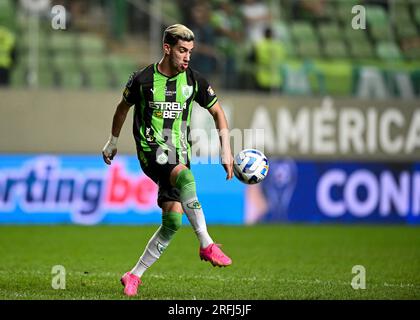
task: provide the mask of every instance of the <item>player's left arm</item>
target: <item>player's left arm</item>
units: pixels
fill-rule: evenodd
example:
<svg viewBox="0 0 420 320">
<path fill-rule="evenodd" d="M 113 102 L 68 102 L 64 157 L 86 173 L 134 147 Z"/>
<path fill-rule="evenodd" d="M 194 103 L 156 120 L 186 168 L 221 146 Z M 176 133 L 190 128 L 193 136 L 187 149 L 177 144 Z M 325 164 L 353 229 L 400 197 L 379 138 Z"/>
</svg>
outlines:
<svg viewBox="0 0 420 320">
<path fill-rule="evenodd" d="M 233 157 L 231 152 L 229 130 L 227 120 L 224 111 L 218 101 L 208 110 L 212 116 L 214 120 L 216 128 L 218 129 L 220 142 L 221 146 L 221 156 L 222 164 L 227 174 L 226 179 L 228 180 L 232 179 L 233 175 Z"/>
</svg>

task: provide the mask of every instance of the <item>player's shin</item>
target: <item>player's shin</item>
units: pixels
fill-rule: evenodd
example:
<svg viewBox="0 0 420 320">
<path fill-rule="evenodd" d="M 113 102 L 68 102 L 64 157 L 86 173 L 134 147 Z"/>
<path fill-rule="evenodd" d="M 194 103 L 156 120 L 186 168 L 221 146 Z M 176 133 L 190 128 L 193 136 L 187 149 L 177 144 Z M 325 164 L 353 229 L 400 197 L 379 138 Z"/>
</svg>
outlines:
<svg viewBox="0 0 420 320">
<path fill-rule="evenodd" d="M 146 270 L 159 258 L 170 242 L 177 230 L 181 227 L 182 223 L 182 214 L 175 212 L 170 212 L 162 214 L 162 223 L 158 229 L 151 238 L 148 243 L 142 255 L 138 261 L 136 265 L 131 271 L 131 273 L 139 277 L 141 277 Z"/>
<path fill-rule="evenodd" d="M 185 169 L 180 171 L 177 177 L 176 182 L 176 186 L 180 191 L 180 199 L 184 210 L 190 223 L 192 226 L 200 242 L 201 248 L 204 248 L 213 243 L 213 241 L 208 233 L 205 219 L 203 211 L 200 203 L 198 200 L 196 193 L 196 186 L 194 177 L 192 173 L 189 169 Z"/>
</svg>

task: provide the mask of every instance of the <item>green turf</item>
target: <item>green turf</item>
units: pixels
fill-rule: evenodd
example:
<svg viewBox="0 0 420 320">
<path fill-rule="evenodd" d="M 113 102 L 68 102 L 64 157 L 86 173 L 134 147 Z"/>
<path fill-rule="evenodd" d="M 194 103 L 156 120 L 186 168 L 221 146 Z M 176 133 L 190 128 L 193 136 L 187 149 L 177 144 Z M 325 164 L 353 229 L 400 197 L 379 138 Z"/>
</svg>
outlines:
<svg viewBox="0 0 420 320">
<path fill-rule="evenodd" d="M 161 258 L 143 276 L 144 285 L 135 299 L 420 299 L 420 229 L 415 227 L 387 226 L 292 225 L 239 227 L 229 226 L 210 226 L 209 230 L 214 239 L 223 244 L 223 249 L 233 258 L 233 265 L 227 268 L 215 268 L 198 258 L 198 243 L 189 225 L 184 225 Z M 0 299 L 125 299 L 119 279 L 122 274 L 134 265 L 157 226 L 0 226 Z M 54 290 L 51 286 L 52 277 L 51 270 L 54 265 L 63 265 L 66 269 L 66 290 Z M 351 286 L 353 265 L 363 265 L 366 270 L 366 290 L 354 290 Z"/>
</svg>

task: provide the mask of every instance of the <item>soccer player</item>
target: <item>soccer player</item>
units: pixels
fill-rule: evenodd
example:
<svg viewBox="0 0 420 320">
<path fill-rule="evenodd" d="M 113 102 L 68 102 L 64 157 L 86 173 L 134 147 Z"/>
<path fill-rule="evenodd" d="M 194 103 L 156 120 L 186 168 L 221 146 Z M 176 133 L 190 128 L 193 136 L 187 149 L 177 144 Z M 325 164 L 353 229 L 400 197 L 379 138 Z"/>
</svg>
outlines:
<svg viewBox="0 0 420 320">
<path fill-rule="evenodd" d="M 143 253 L 132 270 L 124 274 L 121 279 L 125 295 L 135 296 L 143 274 L 161 255 L 182 223 L 182 214 L 184 211 L 200 243 L 199 255 L 202 260 L 208 261 L 215 266 L 229 266 L 232 262 L 230 258 L 224 254 L 208 233 L 204 214 L 196 193 L 196 183 L 190 167 L 191 145 L 189 138 L 189 129 L 193 100 L 209 111 L 219 132 L 222 164 L 227 174 L 226 179 L 230 180 L 233 176 L 233 159 L 229 142 L 228 124 L 223 110 L 211 86 L 198 72 L 190 68 L 189 64 L 194 44 L 194 33 L 184 25 L 176 24 L 165 29 L 163 37 L 163 56 L 160 61 L 132 74 L 127 83 L 122 98 L 117 107 L 112 121 L 112 132 L 102 151 L 104 162 L 110 165 L 117 152 L 117 141 L 129 108 L 134 104 L 133 132 L 136 144 L 138 158 L 142 169 L 158 186 L 158 204 L 162 210 L 162 223 L 149 241 Z"/>
</svg>

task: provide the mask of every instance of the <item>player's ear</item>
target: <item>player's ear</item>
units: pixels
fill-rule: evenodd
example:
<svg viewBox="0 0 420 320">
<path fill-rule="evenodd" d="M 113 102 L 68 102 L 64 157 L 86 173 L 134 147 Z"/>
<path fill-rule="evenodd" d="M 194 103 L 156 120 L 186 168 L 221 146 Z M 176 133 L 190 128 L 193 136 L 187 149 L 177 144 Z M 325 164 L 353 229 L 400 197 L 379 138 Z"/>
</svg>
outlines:
<svg viewBox="0 0 420 320">
<path fill-rule="evenodd" d="M 171 48 L 169 44 L 165 43 L 163 44 L 163 48 L 164 54 L 165 54 L 169 55 L 170 51 Z"/>
</svg>

